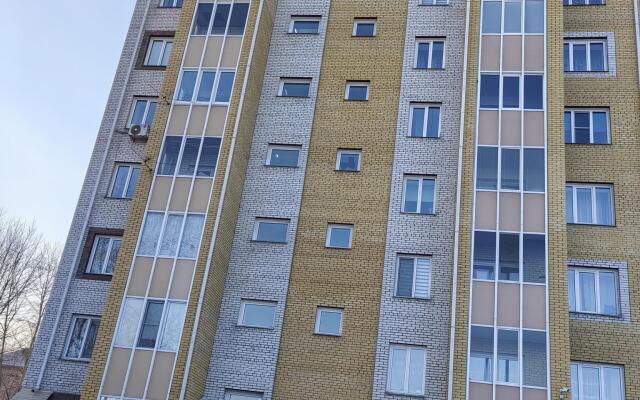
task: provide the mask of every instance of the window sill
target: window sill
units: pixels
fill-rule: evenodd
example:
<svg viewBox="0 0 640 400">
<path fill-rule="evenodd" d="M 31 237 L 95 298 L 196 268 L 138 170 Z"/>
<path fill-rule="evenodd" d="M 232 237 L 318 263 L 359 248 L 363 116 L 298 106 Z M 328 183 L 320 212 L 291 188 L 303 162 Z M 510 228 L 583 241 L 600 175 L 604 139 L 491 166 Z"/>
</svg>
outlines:
<svg viewBox="0 0 640 400">
<path fill-rule="evenodd" d="M 431 213 L 425 213 L 411 212 L 401 211 L 400 213 L 404 215 L 411 216 L 436 216 L 436 214 L 435 212 Z"/>
<path fill-rule="evenodd" d="M 565 145 L 569 145 L 586 146 L 610 146 L 613 144 L 611 143 L 581 143 L 569 142 L 565 142 Z"/>
<path fill-rule="evenodd" d="M 81 364 L 89 364 L 91 361 L 91 359 L 74 359 L 66 357 L 63 356 L 58 359 L 65 362 L 69 362 Z"/>
<path fill-rule="evenodd" d="M 411 394 L 396 392 L 385 390 L 385 394 L 391 396 L 400 396 L 410 398 L 414 398 L 425 399 L 426 397 L 427 396 L 423 394 L 417 395 L 419 394 Z"/>
<path fill-rule="evenodd" d="M 570 316 L 579 317 L 599 318 L 603 318 L 617 320 L 622 320 L 623 316 L 620 314 L 613 315 L 587 312 L 575 311 L 569 311 Z"/>
<path fill-rule="evenodd" d="M 274 244 L 281 245 L 285 245 L 289 243 L 287 242 L 275 241 L 259 240 L 255 239 L 251 239 L 251 242 L 256 243 Z"/>
<path fill-rule="evenodd" d="M 440 139 L 441 137 L 440 135 L 433 137 L 435 136 L 418 136 L 406 135 L 404 136 L 410 139 Z"/>
<path fill-rule="evenodd" d="M 329 246 L 325 245 L 325 249 L 334 250 L 352 250 L 352 247 L 337 247 Z"/>
<path fill-rule="evenodd" d="M 336 169 L 333 171 L 340 173 L 355 174 L 361 172 L 361 170 L 346 170 Z"/>
<path fill-rule="evenodd" d="M 297 165 L 295 166 L 277 165 L 265 164 L 265 167 L 271 168 L 282 169 L 297 169 L 301 168 Z"/>
<path fill-rule="evenodd" d="M 318 32 L 293 32 L 287 31 L 286 33 L 289 35 L 296 36 L 300 35 L 301 36 L 318 36 L 321 34 Z"/>
<path fill-rule="evenodd" d="M 146 65 L 142 65 L 135 68 L 138 70 L 160 71 L 165 71 L 167 68 L 167 66 L 160 66 Z"/>
<path fill-rule="evenodd" d="M 405 296 L 393 295 L 393 298 L 400 301 L 420 302 L 421 302 L 425 303 L 430 301 L 432 297 L 424 298 L 411 297 Z"/>
<path fill-rule="evenodd" d="M 571 226 L 584 227 L 592 227 L 611 228 L 616 228 L 616 225 L 595 224 L 585 223 L 579 223 L 573 222 L 569 223 L 568 221 L 567 225 Z"/>
<path fill-rule="evenodd" d="M 323 337 L 337 338 L 341 338 L 343 336 L 342 334 L 338 334 L 322 333 L 314 332 L 314 336 Z"/>
<path fill-rule="evenodd" d="M 106 199 L 117 200 L 125 200 L 130 201 L 134 198 L 124 197 L 118 197 L 107 195 L 105 197 Z"/>
<path fill-rule="evenodd" d="M 238 328 L 252 330 L 271 331 L 275 331 L 275 329 L 274 327 L 270 327 L 254 326 L 250 325 L 236 324 L 237 329 Z"/>
<path fill-rule="evenodd" d="M 430 68 L 415 67 L 414 65 L 413 70 L 420 71 L 444 71 L 445 69 L 445 67 L 437 68 L 428 67 Z"/>
<path fill-rule="evenodd" d="M 292 96 L 278 95 L 275 97 L 280 98 L 288 98 L 303 99 L 307 99 L 311 97 L 309 95 L 305 96 Z"/>
<path fill-rule="evenodd" d="M 79 272 L 76 276 L 75 279 L 87 280 L 100 281 L 104 281 L 108 282 L 112 280 L 113 275 L 101 274 L 96 274 L 83 272 Z"/>
</svg>

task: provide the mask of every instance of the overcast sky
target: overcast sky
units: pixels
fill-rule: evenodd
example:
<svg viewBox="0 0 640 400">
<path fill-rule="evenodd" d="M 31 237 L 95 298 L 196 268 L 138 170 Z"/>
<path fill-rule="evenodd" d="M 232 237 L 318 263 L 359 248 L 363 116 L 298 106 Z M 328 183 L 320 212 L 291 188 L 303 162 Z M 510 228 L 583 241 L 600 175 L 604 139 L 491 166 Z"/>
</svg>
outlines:
<svg viewBox="0 0 640 400">
<path fill-rule="evenodd" d="M 0 24 L 0 37 L 5 38 L 0 57 L 0 205 L 9 215 L 33 220 L 47 239 L 62 246 L 65 241 L 110 89 L 132 12 L 135 0 L 38 0 L 34 1 L 1 1 Z"/>
</svg>

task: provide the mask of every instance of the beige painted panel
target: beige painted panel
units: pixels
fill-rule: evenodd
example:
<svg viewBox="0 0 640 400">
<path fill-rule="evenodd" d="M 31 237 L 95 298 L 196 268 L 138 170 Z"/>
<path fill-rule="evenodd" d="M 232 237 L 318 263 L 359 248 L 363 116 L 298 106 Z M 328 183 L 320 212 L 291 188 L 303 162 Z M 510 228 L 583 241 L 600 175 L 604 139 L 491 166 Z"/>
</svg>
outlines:
<svg viewBox="0 0 640 400">
<path fill-rule="evenodd" d="M 472 311 L 472 324 L 478 324 L 493 325 L 494 321 L 494 300 L 495 292 L 494 283 L 482 281 L 473 281 L 473 288 Z"/>
<path fill-rule="evenodd" d="M 223 136 L 224 128 L 226 120 L 228 106 L 212 106 L 209 116 L 206 130 L 205 135 L 208 136 L 216 136 L 220 137 Z"/>
<path fill-rule="evenodd" d="M 103 384 L 102 395 L 115 396 L 120 397 L 123 387 L 126 373 L 130 357 L 131 351 L 130 349 L 118 348 L 117 347 L 112 349 L 112 351 Z"/>
<path fill-rule="evenodd" d="M 497 192 L 492 192 L 476 191 L 476 210 L 475 214 L 476 224 L 476 228 L 481 229 L 492 230 L 496 230 L 497 204 Z"/>
<path fill-rule="evenodd" d="M 541 285 L 529 285 L 525 284 L 523 288 L 523 327 L 535 329 L 546 329 L 546 294 L 545 287 Z"/>
<path fill-rule="evenodd" d="M 161 176 L 157 176 L 155 181 L 154 188 L 153 188 L 149 205 L 149 210 L 156 210 L 165 212 L 166 208 L 168 199 L 170 192 L 172 181 L 172 177 Z"/>
<path fill-rule="evenodd" d="M 195 260 L 185 260 L 181 259 L 176 262 L 174 276 L 171 285 L 168 298 L 180 300 L 187 300 L 189 294 L 195 266 Z"/>
<path fill-rule="evenodd" d="M 498 286 L 497 313 L 497 321 L 499 326 L 519 327 L 520 317 L 520 305 L 519 284 L 505 283 L 499 283 Z"/>
<path fill-rule="evenodd" d="M 240 52 L 242 44 L 242 36 L 228 36 L 226 40 L 221 63 L 221 68 L 231 68 L 235 69 L 237 65 Z"/>
<path fill-rule="evenodd" d="M 151 359 L 154 352 L 150 350 L 135 350 L 125 393 L 125 397 L 136 398 L 143 398 L 149 369 L 151 365 Z"/>
<path fill-rule="evenodd" d="M 519 387 L 510 386 L 496 385 L 496 395 L 495 400 L 519 400 L 520 396 Z"/>
<path fill-rule="evenodd" d="M 481 71 L 499 71 L 500 67 L 500 36 L 494 35 L 490 36 L 482 36 Z"/>
<path fill-rule="evenodd" d="M 207 106 L 194 106 L 192 109 L 188 124 L 187 133 L 189 135 L 198 136 L 202 136 L 204 131 L 208 108 Z"/>
<path fill-rule="evenodd" d="M 164 400 L 168 397 L 168 392 L 171 381 L 175 356 L 174 353 L 162 352 L 157 352 L 150 378 L 147 398 L 151 400 Z"/>
<path fill-rule="evenodd" d="M 504 192 L 500 194 L 500 209 L 499 222 L 500 230 L 515 231 L 520 231 L 520 193 Z"/>
<path fill-rule="evenodd" d="M 192 179 L 183 177 L 181 178 L 176 178 L 169 206 L 169 211 L 177 211 L 182 212 L 186 211 L 188 198 Z"/>
<path fill-rule="evenodd" d="M 525 63 L 524 67 L 525 71 L 535 71 L 540 72 L 544 71 L 544 37 L 540 35 L 525 35 L 524 59 Z"/>
<path fill-rule="evenodd" d="M 515 71 L 520 72 L 522 69 L 522 37 L 519 35 L 505 35 L 503 38 L 504 42 L 503 43 L 503 71 Z"/>
<path fill-rule="evenodd" d="M 183 135 L 185 131 L 189 108 L 189 106 L 181 106 L 177 105 L 173 107 L 170 119 L 168 129 L 168 134 L 173 135 Z"/>
<path fill-rule="evenodd" d="M 479 136 L 478 140 L 480 145 L 498 145 L 499 115 L 498 111 L 490 110 L 479 110 Z"/>
<path fill-rule="evenodd" d="M 524 114 L 524 144 L 527 146 L 537 146 L 541 147 L 545 145 L 544 138 L 544 112 L 536 111 L 526 111 Z"/>
<path fill-rule="evenodd" d="M 202 57 L 202 53 L 204 46 L 205 41 L 206 37 L 194 36 L 190 36 L 189 44 L 186 51 L 184 63 L 184 67 L 189 68 L 196 68 L 200 66 L 200 61 Z"/>
<path fill-rule="evenodd" d="M 524 195 L 524 213 L 523 211 L 524 219 L 524 232 L 535 232 L 544 233 L 545 229 L 545 201 L 544 194 L 528 193 Z"/>
<path fill-rule="evenodd" d="M 170 281 L 173 264 L 173 259 L 158 258 L 157 260 L 152 279 L 149 294 L 150 297 L 160 298 L 164 298 L 166 296 Z"/>
<path fill-rule="evenodd" d="M 148 283 L 153 262 L 153 258 L 149 257 L 136 257 L 132 270 L 127 295 L 136 296 L 145 296 Z"/>
<path fill-rule="evenodd" d="M 521 142 L 521 133 L 522 129 L 521 124 L 521 112 L 512 110 L 508 111 L 502 111 L 502 123 L 501 140 L 501 144 L 505 146 L 519 146 Z"/>
<path fill-rule="evenodd" d="M 471 382 L 469 384 L 469 400 L 493 400 L 492 386 L 491 384 L 487 384 Z"/>
<path fill-rule="evenodd" d="M 190 212 L 194 212 L 205 213 L 207 210 L 209 204 L 209 200 L 213 179 L 209 178 L 196 178 L 195 181 L 190 202 L 189 209 Z"/>
<path fill-rule="evenodd" d="M 203 67 L 208 68 L 217 68 L 221 50 L 222 48 L 223 37 L 217 36 L 210 36 L 208 40 L 203 63 Z"/>
<path fill-rule="evenodd" d="M 543 389 L 524 388 L 523 391 L 523 400 L 547 400 L 547 391 Z"/>
</svg>

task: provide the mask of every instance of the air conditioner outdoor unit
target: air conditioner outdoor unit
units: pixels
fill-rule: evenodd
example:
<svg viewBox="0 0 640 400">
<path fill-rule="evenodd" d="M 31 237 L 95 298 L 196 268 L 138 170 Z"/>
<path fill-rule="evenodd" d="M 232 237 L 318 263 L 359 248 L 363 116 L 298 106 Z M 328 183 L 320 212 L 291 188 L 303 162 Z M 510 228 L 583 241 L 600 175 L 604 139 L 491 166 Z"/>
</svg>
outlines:
<svg viewBox="0 0 640 400">
<path fill-rule="evenodd" d="M 128 132 L 130 137 L 134 140 L 146 140 L 148 137 L 149 130 L 149 126 L 147 125 L 135 124 L 130 127 Z"/>
</svg>

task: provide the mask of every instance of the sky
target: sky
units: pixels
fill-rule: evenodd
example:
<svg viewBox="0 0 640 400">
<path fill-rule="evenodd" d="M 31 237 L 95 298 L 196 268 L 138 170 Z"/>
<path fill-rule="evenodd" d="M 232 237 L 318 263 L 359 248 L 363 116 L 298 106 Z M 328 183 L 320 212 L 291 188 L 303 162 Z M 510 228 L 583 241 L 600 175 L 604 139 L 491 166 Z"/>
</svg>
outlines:
<svg viewBox="0 0 640 400">
<path fill-rule="evenodd" d="M 2 7 L 0 14 L 0 37 L 5 38 L 0 55 L 0 206 L 9 216 L 22 218 L 29 222 L 33 221 L 46 240 L 61 247 L 66 239 L 122 48 L 134 6 L 135 0 L 56 0 L 18 1 L 0 0 Z"/>
</svg>

